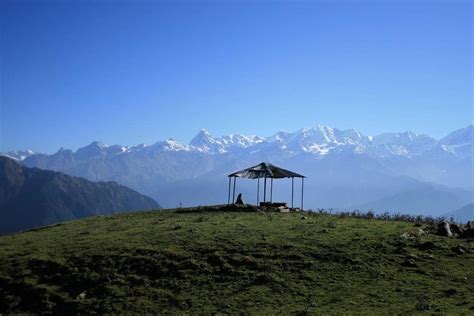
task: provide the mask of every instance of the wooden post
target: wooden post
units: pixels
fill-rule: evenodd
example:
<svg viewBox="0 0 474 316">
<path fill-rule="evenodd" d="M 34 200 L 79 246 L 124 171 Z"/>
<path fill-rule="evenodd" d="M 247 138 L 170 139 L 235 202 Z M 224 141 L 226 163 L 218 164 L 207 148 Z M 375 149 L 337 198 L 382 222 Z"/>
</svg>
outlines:
<svg viewBox="0 0 474 316">
<path fill-rule="evenodd" d="M 264 177 L 264 204 L 266 201 L 266 179 L 268 178 Z"/>
<path fill-rule="evenodd" d="M 233 196 L 232 201 L 233 199 L 233 205 L 235 202 L 235 193 L 236 181 L 236 177 L 234 177 L 233 192 Z"/>
<path fill-rule="evenodd" d="M 271 186 L 270 199 L 270 203 L 272 203 L 272 199 L 273 185 L 273 178 L 271 178 Z"/>
<path fill-rule="evenodd" d="M 304 176 L 302 179 L 302 185 L 301 200 L 301 211 L 305 210 L 304 209 L 303 207 L 304 197 Z"/>
<path fill-rule="evenodd" d="M 292 186 L 291 201 L 291 207 L 293 210 L 294 206 L 294 177 L 290 178 L 292 179 Z"/>
<path fill-rule="evenodd" d="M 227 177 L 229 178 L 228 189 L 228 205 L 230 204 L 230 200 L 231 184 L 231 177 Z"/>
<path fill-rule="evenodd" d="M 258 182 L 257 187 L 257 208 L 259 205 L 259 178 L 257 178 Z"/>
</svg>

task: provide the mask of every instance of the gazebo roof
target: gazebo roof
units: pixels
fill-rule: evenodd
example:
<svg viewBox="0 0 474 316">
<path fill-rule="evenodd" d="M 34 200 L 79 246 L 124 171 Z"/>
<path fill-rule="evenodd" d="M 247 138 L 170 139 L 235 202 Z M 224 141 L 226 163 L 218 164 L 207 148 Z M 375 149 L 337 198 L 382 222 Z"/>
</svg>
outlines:
<svg viewBox="0 0 474 316">
<path fill-rule="evenodd" d="M 253 179 L 262 178 L 305 178 L 305 176 L 299 174 L 276 166 L 269 163 L 262 162 L 262 163 L 252 167 L 238 171 L 227 176 L 230 177 L 236 177 Z"/>
</svg>

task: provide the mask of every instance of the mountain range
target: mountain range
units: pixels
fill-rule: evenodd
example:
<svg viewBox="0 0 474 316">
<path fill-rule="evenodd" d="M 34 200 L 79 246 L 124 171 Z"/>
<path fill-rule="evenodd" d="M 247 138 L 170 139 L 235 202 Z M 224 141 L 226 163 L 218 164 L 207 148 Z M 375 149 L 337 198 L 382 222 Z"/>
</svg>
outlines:
<svg viewBox="0 0 474 316">
<path fill-rule="evenodd" d="M 107 215 L 127 211 L 157 209 L 161 206 L 152 199 L 132 190 L 113 182 L 103 182 L 95 183 L 82 178 L 69 176 L 59 172 L 42 170 L 37 168 L 28 168 L 20 165 L 12 159 L 0 156 L 0 233 L 6 233 L 95 215 Z"/>
<path fill-rule="evenodd" d="M 358 208 L 397 212 L 416 213 L 437 216 L 457 209 L 473 201 L 474 129 L 472 125 L 453 132 L 439 140 L 427 135 L 410 132 L 388 133 L 369 137 L 353 129 L 344 130 L 319 125 L 294 132 L 281 131 L 267 137 L 247 136 L 237 134 L 220 137 L 213 136 L 206 130 L 202 130 L 187 144 L 180 143 L 173 139 L 164 140 L 151 145 L 124 146 L 118 145 L 109 146 L 97 141 L 75 151 L 64 149 L 50 155 L 23 151 L 3 154 L 16 159 L 25 166 L 60 171 L 70 175 L 83 177 L 93 181 L 115 181 L 157 199 L 165 206 L 189 205 L 222 203 L 227 201 L 227 173 L 266 161 L 307 175 L 305 206 L 313 208 Z M 256 185 L 253 181 L 238 180 L 237 191 L 242 193 L 247 202 L 255 203 Z M 289 201 L 289 181 L 275 181 L 274 195 L 276 199 Z"/>
</svg>

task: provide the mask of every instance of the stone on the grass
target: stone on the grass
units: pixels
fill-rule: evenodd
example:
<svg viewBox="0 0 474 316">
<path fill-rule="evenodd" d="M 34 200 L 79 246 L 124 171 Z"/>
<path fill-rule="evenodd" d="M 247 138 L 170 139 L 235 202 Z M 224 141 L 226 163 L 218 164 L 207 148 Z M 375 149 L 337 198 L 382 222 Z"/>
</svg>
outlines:
<svg viewBox="0 0 474 316">
<path fill-rule="evenodd" d="M 462 255 L 469 251 L 467 248 L 460 244 L 459 244 L 455 247 L 451 247 L 452 251 L 459 255 Z"/>
<path fill-rule="evenodd" d="M 438 223 L 437 230 L 437 235 L 448 237 L 453 237 L 453 234 L 451 230 L 450 223 L 445 221 Z"/>
<path fill-rule="evenodd" d="M 436 248 L 435 244 L 432 242 L 428 241 L 418 245 L 418 248 L 421 250 L 430 250 Z"/>
<path fill-rule="evenodd" d="M 454 223 L 451 223 L 450 225 L 450 229 L 453 234 L 454 235 L 458 236 L 462 235 L 462 234 L 464 230 L 462 227 Z"/>
<path fill-rule="evenodd" d="M 404 262 L 401 263 L 402 266 L 409 267 L 417 267 L 417 265 L 414 258 L 411 256 L 407 256 L 404 261 Z"/>
<path fill-rule="evenodd" d="M 460 236 L 462 238 L 474 238 L 474 221 L 469 221 L 465 227 L 463 231 Z"/>
</svg>

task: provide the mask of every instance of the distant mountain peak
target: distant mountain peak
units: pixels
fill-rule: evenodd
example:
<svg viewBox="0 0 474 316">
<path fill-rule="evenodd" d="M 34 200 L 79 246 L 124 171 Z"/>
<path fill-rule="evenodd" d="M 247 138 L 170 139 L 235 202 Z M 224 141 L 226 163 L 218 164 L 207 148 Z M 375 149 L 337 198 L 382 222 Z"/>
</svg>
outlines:
<svg viewBox="0 0 474 316">
<path fill-rule="evenodd" d="M 167 139 L 167 140 L 156 143 L 153 147 L 166 151 L 190 151 L 189 146 L 184 145 L 172 138 Z"/>
<path fill-rule="evenodd" d="M 446 145 L 462 145 L 468 143 L 473 143 L 474 141 L 474 125 L 470 125 L 466 127 L 455 131 L 451 133 L 439 141 L 443 144 Z"/>
<path fill-rule="evenodd" d="M 203 128 L 202 128 L 199 133 L 201 134 L 210 135 L 209 131 L 207 129 Z"/>
<path fill-rule="evenodd" d="M 89 145 L 86 147 L 92 147 L 105 148 L 109 147 L 109 146 L 100 141 L 94 141 Z"/>
<path fill-rule="evenodd" d="M 196 147 L 199 147 L 206 144 L 211 142 L 214 139 L 210 133 L 205 129 L 201 129 L 197 135 L 191 140 L 189 144 Z"/>
<path fill-rule="evenodd" d="M 16 161 L 22 161 L 30 156 L 35 155 L 35 153 L 31 150 L 26 150 L 24 151 L 10 151 L 6 153 L 0 153 L 0 156 L 4 156 L 12 159 Z"/>
<path fill-rule="evenodd" d="M 225 152 L 224 145 L 221 140 L 214 137 L 205 129 L 201 129 L 201 131 L 190 141 L 189 145 L 201 151 L 213 153 L 220 153 Z"/>
<path fill-rule="evenodd" d="M 99 141 L 95 141 L 90 144 L 84 147 L 78 149 L 75 153 L 76 158 L 81 159 L 86 159 L 92 157 L 100 156 L 104 156 L 107 154 L 107 150 L 109 146 Z"/>
</svg>

